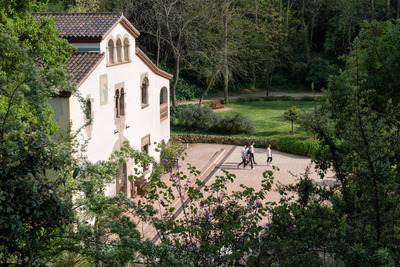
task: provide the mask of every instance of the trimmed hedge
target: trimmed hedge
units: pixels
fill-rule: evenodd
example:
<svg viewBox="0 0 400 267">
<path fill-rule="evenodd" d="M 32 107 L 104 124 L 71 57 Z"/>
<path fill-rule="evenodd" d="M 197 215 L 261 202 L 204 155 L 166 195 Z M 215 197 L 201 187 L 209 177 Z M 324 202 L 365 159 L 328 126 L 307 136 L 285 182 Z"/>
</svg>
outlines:
<svg viewBox="0 0 400 267">
<path fill-rule="evenodd" d="M 314 155 L 317 150 L 319 146 L 319 142 L 316 140 L 301 140 L 291 139 L 287 138 L 279 140 L 273 140 L 254 138 L 248 138 L 228 136 L 213 135 L 191 134 L 174 134 L 176 135 L 171 135 L 171 139 L 181 143 L 207 143 L 224 144 L 241 146 L 255 142 L 255 147 L 262 148 L 267 148 L 270 143 L 272 148 L 282 152 L 300 155 L 310 157 Z"/>
<path fill-rule="evenodd" d="M 181 143 L 205 143 L 222 144 L 235 145 L 242 146 L 246 144 L 250 145 L 253 142 L 255 142 L 255 147 L 267 148 L 269 143 L 273 149 L 277 149 L 278 145 L 278 141 L 274 140 L 263 139 L 253 138 L 248 138 L 229 136 L 214 135 L 192 134 L 175 134 L 171 135 L 171 139 Z"/>
<path fill-rule="evenodd" d="M 280 151 L 299 155 L 308 156 L 310 157 L 314 155 L 317 150 L 319 146 L 319 142 L 316 140 L 299 140 L 286 138 L 284 139 L 279 140 L 278 149 Z"/>
</svg>

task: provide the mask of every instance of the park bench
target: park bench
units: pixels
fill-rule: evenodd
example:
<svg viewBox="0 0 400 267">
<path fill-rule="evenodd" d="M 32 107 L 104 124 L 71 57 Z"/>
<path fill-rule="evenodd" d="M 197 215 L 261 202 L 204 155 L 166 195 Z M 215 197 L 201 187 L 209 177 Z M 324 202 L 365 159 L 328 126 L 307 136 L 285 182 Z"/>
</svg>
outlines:
<svg viewBox="0 0 400 267">
<path fill-rule="evenodd" d="M 217 108 L 224 107 L 224 103 L 223 105 L 222 100 L 215 100 L 211 102 L 212 108 Z"/>
</svg>

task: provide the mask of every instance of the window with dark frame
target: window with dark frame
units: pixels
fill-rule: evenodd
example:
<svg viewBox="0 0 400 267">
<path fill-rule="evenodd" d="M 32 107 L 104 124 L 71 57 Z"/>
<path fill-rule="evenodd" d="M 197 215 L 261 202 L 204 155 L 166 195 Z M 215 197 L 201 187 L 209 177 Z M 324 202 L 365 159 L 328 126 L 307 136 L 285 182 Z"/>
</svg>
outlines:
<svg viewBox="0 0 400 267">
<path fill-rule="evenodd" d="M 119 108 L 120 106 L 120 115 L 123 116 L 125 115 L 125 95 L 124 90 L 125 89 L 121 88 L 120 99 Z"/>
<path fill-rule="evenodd" d="M 147 92 L 148 88 L 147 80 L 145 79 L 142 84 L 142 104 L 148 104 L 147 96 Z"/>
<path fill-rule="evenodd" d="M 143 149 L 143 153 L 144 151 L 148 156 L 149 152 L 149 144 L 145 144 L 147 145 L 144 145 L 142 149 Z M 143 165 L 143 172 L 147 171 L 148 169 L 149 171 L 149 164 L 148 162 L 144 162 Z"/>
<path fill-rule="evenodd" d="M 90 119 L 92 115 L 92 108 L 91 101 L 90 99 L 86 99 L 86 119 Z"/>
<path fill-rule="evenodd" d="M 115 103 L 116 115 L 117 119 L 120 115 L 119 109 L 120 107 L 120 99 L 119 90 L 116 90 L 115 97 Z"/>
</svg>

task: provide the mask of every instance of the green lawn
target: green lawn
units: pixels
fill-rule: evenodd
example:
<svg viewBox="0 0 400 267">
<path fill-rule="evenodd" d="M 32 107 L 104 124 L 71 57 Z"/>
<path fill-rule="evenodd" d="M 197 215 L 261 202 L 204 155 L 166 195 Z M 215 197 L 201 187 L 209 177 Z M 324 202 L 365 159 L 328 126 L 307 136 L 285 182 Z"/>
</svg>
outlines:
<svg viewBox="0 0 400 267">
<path fill-rule="evenodd" d="M 253 121 L 256 131 L 253 136 L 248 136 L 244 134 L 236 135 L 242 137 L 252 137 L 269 139 L 273 139 L 275 140 L 287 137 L 299 139 L 306 139 L 312 136 L 302 131 L 297 130 L 298 127 L 295 123 L 294 127 L 295 135 L 290 135 L 291 127 L 291 122 L 284 119 L 283 114 L 286 110 L 292 106 L 296 106 L 303 111 L 312 111 L 314 108 L 315 102 L 309 101 L 254 101 L 256 102 L 232 103 L 226 106 L 233 109 L 230 111 L 221 112 L 222 114 L 235 113 L 239 113 L 248 117 Z M 176 129 L 171 129 L 171 133 L 192 133 Z"/>
</svg>

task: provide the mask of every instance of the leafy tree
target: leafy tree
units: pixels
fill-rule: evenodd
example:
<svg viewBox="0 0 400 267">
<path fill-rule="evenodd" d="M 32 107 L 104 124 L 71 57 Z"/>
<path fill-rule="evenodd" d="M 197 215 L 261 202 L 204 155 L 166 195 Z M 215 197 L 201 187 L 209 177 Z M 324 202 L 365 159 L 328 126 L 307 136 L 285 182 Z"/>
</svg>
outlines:
<svg viewBox="0 0 400 267">
<path fill-rule="evenodd" d="M 299 118 L 300 114 L 300 109 L 294 106 L 293 106 L 287 110 L 283 115 L 286 120 L 291 121 L 291 130 L 292 134 L 294 134 L 293 127 L 294 121 L 295 121 Z"/>
<path fill-rule="evenodd" d="M 65 228 L 72 220 L 71 202 L 69 196 L 64 194 L 64 183 L 70 175 L 72 160 L 70 156 L 72 152 L 68 140 L 59 143 L 55 134 L 58 129 L 52 117 L 52 109 L 47 103 L 50 96 L 58 94 L 58 88 L 71 91 L 68 79 L 65 75 L 63 63 L 73 50 L 66 41 L 58 38 L 54 23 L 49 19 L 43 18 L 40 25 L 30 13 L 43 9 L 42 3 L 35 1 L 2 1 L 0 5 L 0 89 L 0 149 L 1 153 L 0 190 L 0 264 L 14 263 L 30 266 L 36 263 L 44 262 L 51 256 L 45 253 L 49 248 L 52 239 L 63 234 Z"/>
<path fill-rule="evenodd" d="M 320 88 L 326 87 L 328 80 L 331 75 L 335 75 L 338 74 L 338 67 L 330 62 L 330 61 L 321 57 L 314 57 L 309 61 L 306 77 L 306 81 L 311 82 L 309 83 L 314 83 L 317 89 L 322 89 Z"/>
<path fill-rule="evenodd" d="M 307 178 L 307 173 L 301 177 L 296 185 L 280 186 L 279 190 L 284 198 L 280 201 L 280 205 L 272 210 L 272 222 L 264 236 L 265 250 L 254 262 L 266 265 L 275 265 L 340 266 L 396 266 L 400 264 L 398 251 L 400 218 L 399 209 L 399 172 L 397 167 L 400 159 L 400 138 L 398 120 L 400 109 L 397 99 L 399 95 L 390 90 L 377 99 L 377 91 L 391 88 L 392 80 L 386 80 L 387 75 L 395 75 L 396 65 L 382 74 L 383 62 L 396 58 L 398 47 L 396 32 L 399 26 L 388 22 L 366 24 L 354 44 L 354 48 L 347 60 L 348 65 L 341 75 L 331 81 L 328 87 L 326 101 L 316 112 L 311 122 L 320 142 L 320 147 L 313 159 L 322 179 L 328 170 L 334 170 L 336 183 L 327 188 Z M 373 88 L 366 78 L 372 79 L 375 83 Z"/>
</svg>

